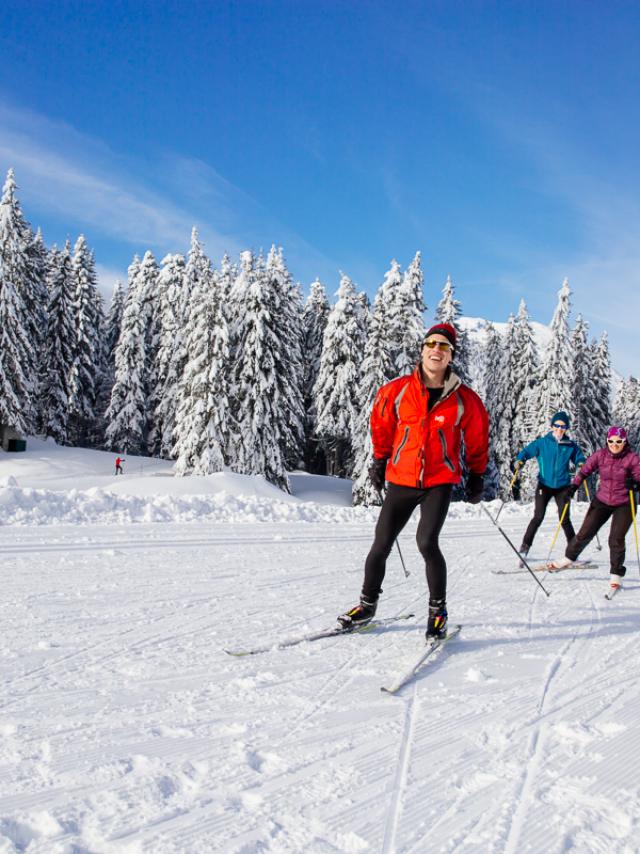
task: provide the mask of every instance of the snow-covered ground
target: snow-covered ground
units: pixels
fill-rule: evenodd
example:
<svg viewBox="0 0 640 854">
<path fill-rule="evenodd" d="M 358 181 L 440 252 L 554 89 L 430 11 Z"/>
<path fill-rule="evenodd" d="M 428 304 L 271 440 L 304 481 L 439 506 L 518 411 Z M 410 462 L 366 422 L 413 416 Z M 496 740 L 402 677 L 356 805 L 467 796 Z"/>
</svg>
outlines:
<svg viewBox="0 0 640 854">
<path fill-rule="evenodd" d="M 443 532 L 443 546 L 449 562 L 449 609 L 463 632 L 396 697 L 379 692 L 421 647 L 425 625 L 425 584 L 410 525 L 399 541 L 412 575 L 405 580 L 396 553 L 390 558 L 380 617 L 415 612 L 416 618 L 361 635 L 329 639 L 245 658 L 231 658 L 223 649 L 261 644 L 332 625 L 336 614 L 356 601 L 376 512 L 348 507 L 348 483 L 295 474 L 290 498 L 261 481 L 226 474 L 204 479 L 172 479 L 169 465 L 128 459 L 123 479 L 112 477 L 113 456 L 30 441 L 26 455 L 0 454 L 0 680 L 0 853 L 10 852 L 321 852 L 637 852 L 640 848 L 640 682 L 639 579 L 633 539 L 629 536 L 628 582 L 613 602 L 604 600 L 608 574 L 606 552 L 590 551 L 599 568 L 540 576 L 551 594 L 548 599 L 528 574 L 493 575 L 491 569 L 514 570 L 514 555 L 479 508 L 456 504 Z M 531 508 L 507 506 L 500 519 L 517 545 Z M 535 545 L 536 556 L 545 558 L 555 527 L 551 511 Z"/>
</svg>

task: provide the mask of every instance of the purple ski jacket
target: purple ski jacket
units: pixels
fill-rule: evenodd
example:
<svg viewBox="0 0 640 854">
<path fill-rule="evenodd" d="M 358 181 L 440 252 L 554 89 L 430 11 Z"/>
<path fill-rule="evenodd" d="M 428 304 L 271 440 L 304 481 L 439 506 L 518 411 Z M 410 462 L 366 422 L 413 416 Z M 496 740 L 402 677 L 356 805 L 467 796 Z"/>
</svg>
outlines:
<svg viewBox="0 0 640 854">
<path fill-rule="evenodd" d="M 618 455 L 613 453 L 606 447 L 600 449 L 590 456 L 573 479 L 572 483 L 579 486 L 586 477 L 597 471 L 600 479 L 596 497 L 605 504 L 612 506 L 619 506 L 629 501 L 629 492 L 625 484 L 628 477 L 640 482 L 640 456 L 626 445 Z"/>
</svg>

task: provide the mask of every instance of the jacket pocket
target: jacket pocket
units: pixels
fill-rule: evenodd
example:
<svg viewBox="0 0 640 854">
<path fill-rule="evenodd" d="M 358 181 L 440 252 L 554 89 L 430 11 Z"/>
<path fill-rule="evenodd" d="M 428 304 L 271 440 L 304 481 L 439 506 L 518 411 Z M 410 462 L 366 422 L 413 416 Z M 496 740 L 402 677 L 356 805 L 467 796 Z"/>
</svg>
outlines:
<svg viewBox="0 0 640 854">
<path fill-rule="evenodd" d="M 438 433 L 442 447 L 443 457 L 443 461 L 445 465 L 451 472 L 455 472 L 455 466 L 448 456 L 446 438 L 442 429 L 438 429 Z"/>
</svg>

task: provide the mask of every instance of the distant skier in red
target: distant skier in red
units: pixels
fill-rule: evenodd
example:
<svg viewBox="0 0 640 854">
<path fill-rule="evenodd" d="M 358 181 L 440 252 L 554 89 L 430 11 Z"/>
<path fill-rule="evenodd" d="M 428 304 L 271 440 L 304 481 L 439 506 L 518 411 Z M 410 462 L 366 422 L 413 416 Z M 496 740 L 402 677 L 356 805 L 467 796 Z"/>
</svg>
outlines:
<svg viewBox="0 0 640 854">
<path fill-rule="evenodd" d="M 118 456 L 115 461 L 115 475 L 119 475 L 117 474 L 123 475 L 123 471 L 122 464 L 125 460 L 125 459 Z"/>
</svg>

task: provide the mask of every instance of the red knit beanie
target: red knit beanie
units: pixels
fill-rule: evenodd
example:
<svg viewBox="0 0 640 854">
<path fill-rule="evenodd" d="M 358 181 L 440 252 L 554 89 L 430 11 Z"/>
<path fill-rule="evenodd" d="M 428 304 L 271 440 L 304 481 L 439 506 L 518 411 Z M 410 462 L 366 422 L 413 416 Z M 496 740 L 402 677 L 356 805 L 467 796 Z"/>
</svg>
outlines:
<svg viewBox="0 0 640 854">
<path fill-rule="evenodd" d="M 436 323 L 428 330 L 423 340 L 422 347 L 425 343 L 433 334 L 438 334 L 446 338 L 455 350 L 456 344 L 456 338 L 457 334 L 454 326 L 448 323 Z"/>
</svg>

